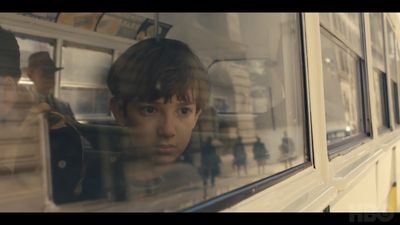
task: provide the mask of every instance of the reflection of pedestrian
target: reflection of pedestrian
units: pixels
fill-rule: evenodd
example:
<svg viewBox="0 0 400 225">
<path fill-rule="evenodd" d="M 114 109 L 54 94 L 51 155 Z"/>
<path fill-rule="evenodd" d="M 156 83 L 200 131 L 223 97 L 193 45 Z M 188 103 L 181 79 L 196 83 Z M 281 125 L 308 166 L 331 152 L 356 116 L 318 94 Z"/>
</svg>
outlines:
<svg viewBox="0 0 400 225">
<path fill-rule="evenodd" d="M 240 172 L 241 168 L 243 168 L 245 172 L 246 175 L 247 173 L 247 157 L 243 142 L 242 141 L 241 135 L 240 137 L 239 135 L 233 147 L 233 153 L 234 159 L 233 163 L 236 168 L 238 174 L 240 177 Z"/>
<path fill-rule="evenodd" d="M 253 148 L 253 155 L 255 160 L 256 160 L 258 168 L 258 174 L 261 174 L 261 170 L 262 168 L 262 173 L 264 173 L 265 166 L 266 164 L 266 160 L 269 159 L 269 155 L 270 156 L 263 142 L 261 142 L 259 137 L 257 137 L 257 141 L 254 143 Z"/>
<path fill-rule="evenodd" d="M 282 157 L 281 162 L 285 162 L 285 168 L 287 168 L 291 167 L 291 161 L 292 161 L 294 157 L 293 153 L 294 155 L 295 146 L 293 140 L 289 137 L 288 136 L 286 131 L 285 130 L 284 135 L 282 138 L 282 141 L 280 146 L 281 154 Z"/>
<path fill-rule="evenodd" d="M 221 161 L 220 158 L 216 152 L 216 148 L 213 146 L 211 137 L 208 137 L 207 141 L 201 150 L 201 165 L 200 172 L 203 178 L 203 184 L 206 188 L 208 181 L 209 176 L 211 180 L 211 186 L 215 186 L 215 177 L 219 175 L 220 171 L 220 169 L 219 165 Z"/>
</svg>

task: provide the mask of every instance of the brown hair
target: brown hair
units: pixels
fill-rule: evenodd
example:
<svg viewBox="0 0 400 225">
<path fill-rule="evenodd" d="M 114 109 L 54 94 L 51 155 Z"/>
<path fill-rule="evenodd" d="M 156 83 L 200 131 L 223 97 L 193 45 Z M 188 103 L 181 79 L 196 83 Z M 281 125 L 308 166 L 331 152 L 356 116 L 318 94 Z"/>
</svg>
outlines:
<svg viewBox="0 0 400 225">
<path fill-rule="evenodd" d="M 187 45 L 177 40 L 167 39 L 156 40 L 155 38 L 150 38 L 133 45 L 124 52 L 116 61 L 112 66 L 107 77 L 107 83 L 110 90 L 114 97 L 125 103 L 128 101 L 151 102 L 163 97 L 166 102 L 170 101 L 173 96 L 177 95 L 178 100 L 187 102 L 194 101 L 198 110 L 205 108 L 208 101 L 209 93 L 209 86 L 208 75 L 206 70 L 199 59 L 190 49 Z"/>
<path fill-rule="evenodd" d="M 19 46 L 15 37 L 14 34 L 0 27 L 0 76 L 10 76 L 17 80 L 21 77 L 20 62 L 20 55 Z"/>
</svg>

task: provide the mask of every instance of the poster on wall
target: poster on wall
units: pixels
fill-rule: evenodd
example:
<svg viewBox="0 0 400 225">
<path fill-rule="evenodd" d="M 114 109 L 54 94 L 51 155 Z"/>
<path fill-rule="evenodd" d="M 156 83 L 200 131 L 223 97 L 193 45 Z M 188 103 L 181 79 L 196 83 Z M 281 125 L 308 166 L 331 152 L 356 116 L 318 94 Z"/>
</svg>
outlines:
<svg viewBox="0 0 400 225">
<path fill-rule="evenodd" d="M 52 22 L 55 22 L 57 18 L 58 13 L 19 13 L 22 15 L 34 18 L 36 18 Z"/>
<path fill-rule="evenodd" d="M 60 13 L 57 20 L 57 23 L 62 24 L 70 25 L 74 27 L 81 28 L 94 31 L 97 23 L 102 13 Z"/>
<path fill-rule="evenodd" d="M 135 39 L 138 40 L 142 40 L 146 39 L 150 37 L 155 37 L 155 24 L 154 20 L 148 19 L 146 19 L 141 25 L 137 31 Z M 160 22 L 158 23 L 159 27 L 158 32 L 158 37 L 164 38 L 172 26 L 168 24 Z"/>
<path fill-rule="evenodd" d="M 101 19 L 98 24 L 96 30 L 98 32 L 117 36 L 137 40 L 142 40 L 154 36 L 155 33 L 154 20 L 146 17 L 130 13 L 106 13 Z M 168 31 L 172 26 L 164 23 L 159 23 L 160 26 L 159 35 L 164 38 Z"/>
<path fill-rule="evenodd" d="M 137 30 L 142 22 L 146 19 L 145 17 L 129 13 L 106 13 L 101 19 L 98 24 L 96 30 L 97 32 L 107 34 L 123 37 L 125 38 L 134 39 Z"/>
</svg>

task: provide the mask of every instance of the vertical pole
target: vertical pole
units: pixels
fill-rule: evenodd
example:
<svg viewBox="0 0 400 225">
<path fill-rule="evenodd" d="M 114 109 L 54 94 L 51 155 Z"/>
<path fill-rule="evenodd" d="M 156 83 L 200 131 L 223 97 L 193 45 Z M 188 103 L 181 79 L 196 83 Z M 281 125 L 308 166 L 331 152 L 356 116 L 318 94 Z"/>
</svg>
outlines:
<svg viewBox="0 0 400 225">
<path fill-rule="evenodd" d="M 277 129 L 276 128 L 274 117 L 274 108 L 273 103 L 272 90 L 270 86 L 269 87 L 269 92 L 271 107 L 271 115 L 273 130 Z"/>
</svg>

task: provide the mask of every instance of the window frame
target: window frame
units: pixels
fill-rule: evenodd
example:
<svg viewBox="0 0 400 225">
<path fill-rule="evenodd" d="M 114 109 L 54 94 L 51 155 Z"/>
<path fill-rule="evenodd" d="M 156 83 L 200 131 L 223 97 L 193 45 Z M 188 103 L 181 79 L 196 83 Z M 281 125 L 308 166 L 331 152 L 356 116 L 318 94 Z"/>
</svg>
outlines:
<svg viewBox="0 0 400 225">
<path fill-rule="evenodd" d="M 396 31 L 395 27 L 390 19 L 390 18 L 383 16 L 384 38 L 385 60 L 386 60 L 385 64 L 387 72 L 387 79 L 391 85 L 393 81 L 397 83 L 399 79 L 398 76 L 399 69 L 398 66 L 398 51 L 397 42 Z M 390 118 L 393 113 L 393 117 L 391 125 L 391 131 L 394 131 L 394 129 L 400 127 L 400 123 L 398 123 L 396 117 L 397 117 L 396 112 L 396 103 L 393 101 L 389 110 Z M 388 91 L 389 98 L 391 96 L 392 102 L 394 99 L 393 87 Z M 393 54 L 393 65 L 390 63 L 392 62 L 390 58 L 391 53 Z M 393 52 L 391 52 L 390 43 L 394 44 L 393 45 Z M 393 35 L 391 39 L 391 32 Z"/>
<path fill-rule="evenodd" d="M 390 113 L 390 108 L 389 91 L 391 84 L 391 80 L 388 76 L 387 57 L 386 53 L 387 51 L 386 47 L 387 43 L 387 37 L 383 14 L 381 13 L 373 13 L 379 16 L 379 23 L 382 29 L 382 49 L 383 65 L 378 65 L 372 52 L 372 67 L 373 71 L 372 72 L 373 80 L 376 80 L 375 75 L 378 75 L 379 85 L 379 90 L 378 90 L 374 90 L 376 95 L 375 96 L 378 101 L 377 95 L 379 91 L 379 100 L 381 108 L 381 118 L 376 118 L 380 121 L 377 125 L 377 129 L 378 135 L 389 131 L 391 127 L 391 121 L 392 121 Z M 373 29 L 371 19 L 373 15 L 369 13 L 370 25 L 370 29 L 371 43 L 372 41 L 372 33 Z M 383 68 L 380 67 L 383 66 Z"/>
<path fill-rule="evenodd" d="M 382 86 L 382 90 L 380 90 L 382 95 L 381 97 L 381 101 L 383 100 L 382 104 L 383 108 L 382 114 L 384 118 L 383 125 L 385 126 L 379 127 L 378 128 L 378 133 L 381 134 L 381 133 L 390 129 L 391 119 L 390 120 L 389 102 L 387 76 L 387 74 L 379 72 L 381 73 L 377 73 L 379 74 L 380 86 L 381 88 Z"/>
<path fill-rule="evenodd" d="M 320 28 L 320 35 L 325 37 L 339 48 L 351 55 L 357 57 L 358 78 L 357 78 L 359 87 L 358 94 L 359 94 L 360 104 L 361 110 L 358 112 L 361 116 L 361 121 L 360 125 L 362 126 L 359 133 L 343 140 L 338 141 L 330 144 L 327 143 L 328 153 L 328 158 L 330 161 L 341 154 L 345 154 L 366 141 L 371 139 L 371 125 L 369 99 L 368 94 L 369 92 L 367 84 L 367 74 L 365 50 L 365 31 L 364 27 L 365 25 L 363 15 L 359 12 L 360 21 L 361 51 L 360 55 L 352 46 L 347 44 L 347 40 L 340 40 L 341 37 L 332 32 L 329 28 L 325 27 L 322 23 L 319 24 Z"/>
<path fill-rule="evenodd" d="M 398 86 L 397 82 L 396 82 L 392 80 L 391 84 L 392 88 L 392 99 L 394 110 L 394 121 L 396 125 L 396 128 L 399 128 L 400 122 L 400 117 L 399 100 Z"/>
</svg>

